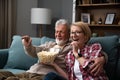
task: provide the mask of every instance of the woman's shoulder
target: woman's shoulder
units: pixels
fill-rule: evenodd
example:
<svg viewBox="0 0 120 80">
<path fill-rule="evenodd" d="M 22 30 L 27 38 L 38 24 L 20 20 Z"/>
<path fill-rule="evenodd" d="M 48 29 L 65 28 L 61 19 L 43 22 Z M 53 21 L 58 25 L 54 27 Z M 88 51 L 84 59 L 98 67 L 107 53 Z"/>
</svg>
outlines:
<svg viewBox="0 0 120 80">
<path fill-rule="evenodd" d="M 89 43 L 86 45 L 91 46 L 100 46 L 102 45 L 98 42 L 94 42 L 96 43 L 90 43 L 89 45 Z"/>
</svg>

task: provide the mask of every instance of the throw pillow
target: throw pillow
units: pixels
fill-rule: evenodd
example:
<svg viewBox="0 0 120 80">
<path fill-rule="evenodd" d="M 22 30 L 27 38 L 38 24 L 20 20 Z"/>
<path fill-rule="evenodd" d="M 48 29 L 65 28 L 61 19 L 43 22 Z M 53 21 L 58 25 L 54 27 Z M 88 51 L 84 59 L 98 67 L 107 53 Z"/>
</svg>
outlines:
<svg viewBox="0 0 120 80">
<path fill-rule="evenodd" d="M 25 53 L 22 42 L 21 37 L 22 36 L 15 35 L 14 37 L 13 35 L 13 40 L 11 45 L 9 49 L 9 55 L 7 63 L 5 67 L 3 68 L 11 68 L 18 69 L 22 69 L 26 70 L 29 69 L 30 66 L 37 62 L 38 59 L 36 58 L 32 58 L 34 57 L 29 56 L 26 54 Z M 40 40 L 42 39 L 38 38 L 32 38 L 32 44 L 35 45 L 40 45 L 41 40 L 40 42 Z"/>
</svg>

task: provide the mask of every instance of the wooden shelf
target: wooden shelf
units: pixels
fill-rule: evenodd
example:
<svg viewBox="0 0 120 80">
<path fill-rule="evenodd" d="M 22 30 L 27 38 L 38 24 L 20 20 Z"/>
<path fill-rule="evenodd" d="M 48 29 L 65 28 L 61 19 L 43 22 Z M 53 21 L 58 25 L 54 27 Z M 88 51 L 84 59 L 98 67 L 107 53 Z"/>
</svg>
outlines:
<svg viewBox="0 0 120 80">
<path fill-rule="evenodd" d="M 99 27 L 116 27 L 120 28 L 120 25 L 107 25 L 103 24 L 105 25 L 101 24 L 102 25 L 97 24 L 93 25 L 91 24 L 88 26 L 92 27 L 96 27 L 94 26 Z"/>
<path fill-rule="evenodd" d="M 99 9 L 103 8 L 107 9 L 114 8 L 120 8 L 120 3 L 104 3 L 102 4 L 81 4 L 80 6 L 80 4 L 77 6 L 76 7 L 84 9 L 88 8 L 91 9 Z"/>
<path fill-rule="evenodd" d="M 92 33 L 96 33 L 100 36 L 105 36 L 107 32 L 108 33 L 116 33 L 116 34 L 120 33 L 120 25 L 101 25 L 95 24 L 97 25 L 89 25 L 89 26 L 91 29 Z"/>
<path fill-rule="evenodd" d="M 120 3 L 104 3 L 102 4 L 80 4 L 77 6 L 82 7 L 92 7 L 93 6 L 94 7 L 99 6 L 97 7 L 106 6 L 119 6 L 120 4 Z"/>
<path fill-rule="evenodd" d="M 106 32 L 107 33 L 120 33 L 120 25 L 118 25 L 118 23 L 120 20 L 120 3 L 101 3 L 99 4 L 80 4 L 76 5 L 75 12 L 76 10 L 75 21 L 81 21 L 81 15 L 82 13 L 86 13 L 90 14 L 90 24 L 93 20 L 95 23 L 98 23 L 99 18 L 103 19 L 102 20 L 102 22 L 103 24 L 99 25 L 99 24 L 92 25 L 91 23 L 89 26 L 94 34 L 94 31 L 96 34 L 97 32 L 99 36 L 104 36 Z M 103 23 L 105 22 L 106 18 L 106 15 L 109 13 L 115 13 L 115 17 L 112 25 L 109 25 Z"/>
</svg>

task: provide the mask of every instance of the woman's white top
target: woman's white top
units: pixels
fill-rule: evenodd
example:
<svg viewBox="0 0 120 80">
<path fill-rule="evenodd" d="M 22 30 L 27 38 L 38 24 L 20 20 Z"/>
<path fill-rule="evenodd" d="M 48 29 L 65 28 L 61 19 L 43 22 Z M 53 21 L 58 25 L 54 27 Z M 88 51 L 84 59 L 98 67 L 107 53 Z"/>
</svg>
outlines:
<svg viewBox="0 0 120 80">
<path fill-rule="evenodd" d="M 79 66 L 80 65 L 78 61 L 78 60 L 75 59 L 74 68 L 74 72 L 75 76 L 79 79 L 77 80 L 84 80 L 82 78 L 82 74 L 80 69 Z"/>
</svg>

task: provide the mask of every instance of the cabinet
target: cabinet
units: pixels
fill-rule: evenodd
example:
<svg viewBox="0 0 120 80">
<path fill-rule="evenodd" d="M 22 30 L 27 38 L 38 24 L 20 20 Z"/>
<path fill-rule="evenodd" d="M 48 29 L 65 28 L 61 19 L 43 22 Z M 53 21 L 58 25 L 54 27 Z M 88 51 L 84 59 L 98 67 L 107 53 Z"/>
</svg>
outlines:
<svg viewBox="0 0 120 80">
<path fill-rule="evenodd" d="M 87 4 L 83 4 L 79 3 L 79 0 L 76 0 L 75 13 L 75 21 L 81 21 L 81 14 L 86 13 L 90 14 L 90 22 L 89 27 L 91 28 L 92 32 L 93 33 L 97 33 L 99 37 L 100 36 L 104 36 L 109 33 L 112 34 L 112 33 L 115 34 L 119 34 L 120 36 L 120 24 L 118 24 L 120 20 L 120 3 L 106 3 L 90 4 L 91 3 Z M 113 23 L 108 25 L 109 24 L 105 24 L 106 16 L 108 13 L 115 13 L 115 17 L 114 18 Z M 98 21 L 100 17 L 102 20 L 102 24 L 98 24 Z M 94 21 L 94 25 L 93 23 Z"/>
</svg>

